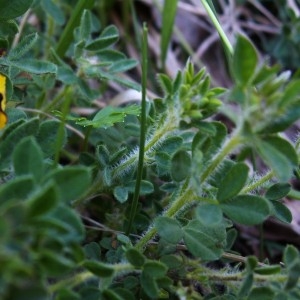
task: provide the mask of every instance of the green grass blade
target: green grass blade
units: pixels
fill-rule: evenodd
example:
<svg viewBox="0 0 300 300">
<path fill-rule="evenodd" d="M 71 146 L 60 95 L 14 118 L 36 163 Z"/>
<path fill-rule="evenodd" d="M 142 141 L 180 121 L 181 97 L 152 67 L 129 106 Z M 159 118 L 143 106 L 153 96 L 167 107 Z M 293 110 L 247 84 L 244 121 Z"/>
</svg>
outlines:
<svg viewBox="0 0 300 300">
<path fill-rule="evenodd" d="M 136 213 L 140 191 L 141 182 L 143 173 L 144 158 L 146 135 L 146 93 L 147 81 L 148 59 L 148 30 L 146 24 L 144 24 L 143 27 L 142 52 L 142 90 L 141 111 L 141 115 L 140 138 L 139 153 L 136 182 L 134 194 L 130 212 L 129 216 L 129 220 L 126 232 L 127 236 L 130 233 L 132 226 Z"/>
<path fill-rule="evenodd" d="M 173 30 L 174 23 L 177 9 L 177 4 L 178 0 L 165 0 L 162 15 L 162 24 L 161 45 L 160 43 L 161 51 L 161 66 L 164 67 L 165 63 L 169 44 Z"/>
<path fill-rule="evenodd" d="M 217 18 L 215 9 L 214 8 L 213 3 L 209 0 L 201 0 L 202 3 L 204 7 L 212 22 L 220 36 L 225 48 L 225 51 L 231 56 L 233 53 L 233 48 L 230 42 Z"/>
</svg>

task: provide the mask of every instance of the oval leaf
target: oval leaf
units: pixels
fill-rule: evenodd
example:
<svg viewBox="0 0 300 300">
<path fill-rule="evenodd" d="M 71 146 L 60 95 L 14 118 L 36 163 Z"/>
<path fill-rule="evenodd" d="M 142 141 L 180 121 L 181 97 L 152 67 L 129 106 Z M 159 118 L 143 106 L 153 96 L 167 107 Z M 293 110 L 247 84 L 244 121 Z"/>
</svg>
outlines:
<svg viewBox="0 0 300 300">
<path fill-rule="evenodd" d="M 217 195 L 217 199 L 221 202 L 222 202 L 233 197 L 239 193 L 242 189 L 247 181 L 249 168 L 248 167 L 248 166 L 243 163 L 238 163 L 231 167 L 231 168 L 225 175 L 225 176 L 221 182 L 218 191 Z"/>
<path fill-rule="evenodd" d="M 13 158 L 14 168 L 16 175 L 33 175 L 37 182 L 42 178 L 43 174 L 43 154 L 38 144 L 32 137 L 24 138 L 20 143 L 18 143 L 13 153 Z"/>
<path fill-rule="evenodd" d="M 287 157 L 271 144 L 262 140 L 258 142 L 256 146 L 259 153 L 268 166 L 272 168 L 279 179 L 280 180 L 284 182 L 288 181 L 291 177 L 293 173 L 293 166 L 291 162 Z"/>
<path fill-rule="evenodd" d="M 35 59 L 24 59 L 20 60 L 11 62 L 11 65 L 23 71 L 30 73 L 39 74 L 52 73 L 56 73 L 57 71 L 57 66 L 54 64 L 48 61 L 44 61 Z"/>
<path fill-rule="evenodd" d="M 267 200 L 261 197 L 252 195 L 239 195 L 229 201 L 220 204 L 220 206 L 223 211 L 229 218 L 238 223 L 246 225 L 253 225 L 261 223 L 270 215 L 270 208 L 269 204 Z"/>
<path fill-rule="evenodd" d="M 190 175 L 191 165 L 192 161 L 190 155 L 185 151 L 181 150 L 177 152 L 176 152 L 171 161 L 171 176 L 174 181 L 179 182 L 185 179 Z"/>
<path fill-rule="evenodd" d="M 173 219 L 166 217 L 157 217 L 154 222 L 154 224 L 157 229 L 158 234 L 169 243 L 176 244 L 182 239 L 183 235 L 179 222 Z"/>
<path fill-rule="evenodd" d="M 184 241 L 188 249 L 194 256 L 199 257 L 204 260 L 215 260 L 219 258 L 222 254 L 224 250 L 223 249 L 226 243 L 226 233 L 223 224 L 215 226 L 204 226 L 201 222 L 197 220 L 189 221 L 189 224 L 183 228 L 184 232 Z"/>
<path fill-rule="evenodd" d="M 288 183 L 277 183 L 273 185 L 266 191 L 265 196 L 267 199 L 272 200 L 278 200 L 284 197 L 289 193 L 291 189 L 291 185 Z"/>
<path fill-rule="evenodd" d="M 45 183 L 49 180 L 53 180 L 56 184 L 56 186 L 60 194 L 60 200 L 66 203 L 69 203 L 77 199 L 88 189 L 90 185 L 91 179 L 90 169 L 83 167 L 77 166 L 79 167 L 66 167 L 62 169 L 57 169 L 53 171 L 48 173 L 45 179 Z"/>
<path fill-rule="evenodd" d="M 254 74 L 258 60 L 257 53 L 253 45 L 245 36 L 239 35 L 236 44 L 233 57 L 233 69 L 232 67 L 234 77 L 236 82 L 242 86 L 245 86 L 250 83 L 251 79 Z"/>
<path fill-rule="evenodd" d="M 30 7 L 33 1 L 34 0 L 0 0 L 0 8 L 1 6 L 0 15 L 0 20 L 6 20 L 13 19 L 20 16 L 26 12 Z"/>
</svg>

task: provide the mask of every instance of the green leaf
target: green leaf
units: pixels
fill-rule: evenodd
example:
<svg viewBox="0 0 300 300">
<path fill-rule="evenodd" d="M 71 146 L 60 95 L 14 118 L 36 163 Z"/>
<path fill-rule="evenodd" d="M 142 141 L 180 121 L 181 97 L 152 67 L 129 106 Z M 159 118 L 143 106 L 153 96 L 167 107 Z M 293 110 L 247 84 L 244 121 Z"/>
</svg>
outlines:
<svg viewBox="0 0 300 300">
<path fill-rule="evenodd" d="M 281 269 L 281 266 L 279 265 L 273 265 L 269 266 L 259 267 L 255 268 L 254 272 L 261 275 L 271 275 L 280 273 Z"/>
<path fill-rule="evenodd" d="M 34 191 L 35 186 L 35 182 L 34 178 L 30 175 L 26 175 L 28 176 L 22 176 L 15 178 L 4 184 L 1 184 L 0 189 L 0 205 L 10 200 L 24 200 L 28 198 L 30 194 Z"/>
<path fill-rule="evenodd" d="M 258 261 L 257 257 L 253 255 L 249 256 L 248 256 L 246 260 L 246 270 L 249 272 L 251 272 L 257 267 Z"/>
<path fill-rule="evenodd" d="M 13 19 L 20 16 L 26 12 L 30 7 L 33 1 L 34 0 L 9 0 L 11 1 L 4 0 L 0 0 L 0 8 L 1 6 L 0 15 L 0 20 L 6 20 Z"/>
<path fill-rule="evenodd" d="M 118 73 L 125 72 L 131 69 L 132 69 L 138 65 L 138 61 L 134 59 L 123 59 L 115 62 L 108 68 L 109 72 L 114 73 Z"/>
<path fill-rule="evenodd" d="M 286 282 L 285 283 L 284 290 L 288 291 L 295 288 L 296 287 L 299 280 L 300 274 L 300 263 L 299 258 L 293 265 L 289 267 L 288 278 Z"/>
<path fill-rule="evenodd" d="M 66 66 L 58 66 L 57 71 L 57 79 L 65 84 L 69 85 L 73 84 L 77 84 L 78 83 L 78 79 L 75 74 L 73 70 L 70 67 Z"/>
<path fill-rule="evenodd" d="M 287 195 L 290 191 L 291 189 L 291 185 L 288 183 L 275 183 L 269 188 L 268 189 L 265 194 L 265 197 L 270 200 L 277 200 L 281 199 Z"/>
<path fill-rule="evenodd" d="M 141 180 L 140 187 L 140 195 L 144 195 L 148 194 L 153 193 L 154 189 L 154 188 L 153 184 L 149 181 L 143 180 Z M 127 188 L 128 192 L 134 193 L 135 187 L 135 182 L 137 181 L 133 180 L 135 181 L 131 181 L 128 183 L 126 183 L 125 187 Z"/>
<path fill-rule="evenodd" d="M 15 67 L 21 70 L 29 73 L 38 74 L 54 73 L 55 75 L 57 72 L 57 66 L 49 61 L 45 61 L 36 59 L 31 59 L 28 58 L 16 61 L 11 61 L 10 64 Z"/>
<path fill-rule="evenodd" d="M 64 29 L 60 35 L 60 38 L 57 44 L 56 51 L 57 55 L 61 58 L 64 56 L 70 45 L 73 41 L 74 36 L 73 35 L 74 29 L 79 25 L 81 16 L 85 8 L 86 9 L 92 9 L 92 8 L 94 4 L 94 0 L 86 0 L 84 1 L 76 1 L 76 3 L 74 3 L 73 9 L 69 19 Z"/>
<path fill-rule="evenodd" d="M 34 118 L 33 118 L 26 122 L 18 122 L 18 126 L 11 131 L 9 127 L 7 129 L 8 133 L 4 132 L 4 136 L 1 137 L 5 138 L 1 141 L 0 146 L 0 158 L 1 156 L 0 165 L 0 169 L 9 164 L 12 154 L 12 150 L 23 137 L 32 135 L 35 136 L 39 127 L 39 123 L 38 119 Z"/>
<path fill-rule="evenodd" d="M 233 64 L 232 69 L 235 80 L 239 85 L 243 86 L 247 86 L 250 82 L 255 72 L 256 67 L 258 59 L 256 50 L 253 45 L 245 36 L 238 35 L 233 57 Z"/>
<path fill-rule="evenodd" d="M 21 288 L 15 288 L 15 286 L 9 290 L 9 297 L 10 299 L 21 300 L 46 300 L 50 297 L 48 291 L 44 285 L 39 281 L 32 280 L 28 280 L 25 285 Z"/>
<path fill-rule="evenodd" d="M 278 201 L 274 200 L 276 201 L 271 201 L 271 206 L 272 204 L 274 212 L 273 214 L 276 218 L 283 222 L 287 223 L 291 223 L 293 218 L 291 213 L 289 209 L 282 203 Z"/>
<path fill-rule="evenodd" d="M 85 9 L 82 14 L 81 16 L 80 23 L 80 39 L 83 40 L 88 40 L 89 37 L 91 32 L 92 24 L 92 16 L 90 10 Z"/>
<path fill-rule="evenodd" d="M 44 250 L 39 253 L 39 257 L 38 262 L 40 266 L 42 266 L 48 276 L 61 276 L 65 274 L 77 265 L 73 261 L 65 257 L 60 254 L 55 253 L 49 250 L 44 249 Z"/>
<path fill-rule="evenodd" d="M 70 208 L 63 204 L 61 204 L 49 212 L 48 215 L 50 223 L 57 229 L 57 231 L 53 231 L 53 235 L 57 236 L 59 233 L 60 240 L 66 243 L 72 242 L 77 242 L 81 243 L 85 235 L 85 231 L 84 227 L 80 218 L 75 210 Z"/>
<path fill-rule="evenodd" d="M 112 276 L 114 272 L 114 268 L 111 265 L 89 260 L 85 260 L 82 265 L 91 272 L 96 275 L 100 277 L 108 277 Z"/>
<path fill-rule="evenodd" d="M 148 274 L 144 272 L 142 272 L 140 279 L 140 281 L 141 285 L 147 296 L 153 299 L 157 299 L 158 298 L 159 290 L 158 286 L 154 278 Z"/>
<path fill-rule="evenodd" d="M 149 275 L 147 276 L 151 276 L 153 278 L 159 278 L 164 277 L 167 271 L 167 266 L 164 264 L 158 261 L 156 261 L 152 260 L 154 261 L 149 261 L 144 264 L 143 267 L 143 273 Z"/>
<path fill-rule="evenodd" d="M 253 225 L 262 223 L 270 214 L 270 208 L 269 204 L 267 200 L 261 197 L 252 195 L 239 195 L 231 200 L 221 203 L 220 206 L 224 213 L 231 219 L 235 222 L 240 223 L 246 225 Z"/>
<path fill-rule="evenodd" d="M 45 176 L 44 182 L 47 182 L 48 180 L 52 180 L 56 183 L 60 196 L 60 201 L 67 203 L 69 203 L 77 199 L 89 188 L 91 181 L 91 176 L 90 169 L 80 166 L 71 166 L 69 167 L 65 167 L 62 169 L 57 169 L 50 172 Z"/>
<path fill-rule="evenodd" d="M 136 249 L 135 248 L 131 248 L 127 250 L 125 254 L 128 261 L 134 266 L 138 268 L 142 267 L 145 263 L 146 261 L 146 257 L 140 252 Z"/>
<path fill-rule="evenodd" d="M 210 136 L 215 136 L 217 133 L 216 127 L 211 123 L 210 122 L 200 121 L 195 124 L 201 133 L 202 134 L 206 134 Z"/>
<path fill-rule="evenodd" d="M 171 80 L 168 75 L 162 74 L 158 74 L 157 77 L 158 80 L 161 88 L 166 95 L 170 94 L 170 96 L 173 92 L 173 85 Z"/>
<path fill-rule="evenodd" d="M 166 0 L 165 2 L 164 0 L 164 5 L 162 15 L 162 24 L 161 41 L 160 45 L 161 53 L 161 60 L 162 68 L 165 64 L 165 62 L 167 54 L 168 47 L 171 37 L 177 9 L 177 4 L 178 0 Z"/>
<path fill-rule="evenodd" d="M 288 181 L 291 177 L 293 173 L 293 166 L 291 162 L 287 157 L 271 144 L 267 142 L 260 140 L 256 145 L 257 150 L 260 155 L 267 164 L 267 165 L 273 169 L 276 175 L 279 179 L 279 180 L 284 182 Z"/>
<path fill-rule="evenodd" d="M 249 169 L 247 165 L 243 163 L 238 163 L 234 165 L 233 165 L 230 170 L 226 173 L 221 182 L 218 188 L 217 199 L 221 202 L 223 202 L 235 196 L 241 191 L 244 186 L 246 182 L 248 177 L 248 173 Z"/>
<path fill-rule="evenodd" d="M 136 299 L 132 292 L 125 288 L 123 288 L 117 287 L 119 288 L 115 288 L 114 291 L 116 294 L 120 296 L 122 300 L 134 300 Z M 109 300 L 112 298 L 108 298 Z"/>
<path fill-rule="evenodd" d="M 33 196 L 27 203 L 28 214 L 30 217 L 34 217 L 39 216 L 45 214 L 56 206 L 58 198 L 58 194 L 54 184 L 52 182 L 41 188 L 38 193 Z"/>
<path fill-rule="evenodd" d="M 204 152 L 204 156 L 203 161 L 209 161 L 220 148 L 224 141 L 227 135 L 227 129 L 223 123 L 219 122 L 211 122 L 211 124 L 215 127 L 216 131 L 216 133 L 210 140 L 211 143 L 208 146 L 205 150 Z"/>
<path fill-rule="evenodd" d="M 240 287 L 238 294 L 238 299 L 243 299 L 244 295 L 245 297 L 249 292 L 253 284 L 253 274 L 251 273 L 249 274 L 247 274 L 243 281 L 241 286 Z"/>
<path fill-rule="evenodd" d="M 127 201 L 128 199 L 128 189 L 126 187 L 122 186 L 118 186 L 113 189 L 113 191 L 114 197 L 121 203 L 123 203 Z"/>
<path fill-rule="evenodd" d="M 176 220 L 168 217 L 157 217 L 154 222 L 154 224 L 156 228 L 159 235 L 168 242 L 171 243 L 176 244 L 183 238 L 183 234 L 180 223 Z"/>
<path fill-rule="evenodd" d="M 38 183 L 44 175 L 43 154 L 39 146 L 35 140 L 31 137 L 27 137 L 19 142 L 13 152 L 13 159 L 14 169 L 17 176 L 24 175 L 32 175 Z"/>
<path fill-rule="evenodd" d="M 281 99 L 280 103 L 282 107 L 285 107 L 294 102 L 294 101 L 299 99 L 300 91 L 300 79 L 294 79 L 296 80 L 291 80 L 287 85 L 284 91 L 284 93 Z"/>
<path fill-rule="evenodd" d="M 165 152 L 156 152 L 155 157 L 155 161 L 157 169 L 158 176 L 162 176 L 167 174 L 169 171 L 171 158 L 169 154 Z"/>
<path fill-rule="evenodd" d="M 172 255 L 165 255 L 161 257 L 160 261 L 164 263 L 169 269 L 178 269 L 182 267 L 183 265 L 183 260 L 180 256 Z"/>
<path fill-rule="evenodd" d="M 78 293 L 71 290 L 67 288 L 62 288 L 64 289 L 60 289 L 56 294 L 56 300 L 68 300 L 70 299 L 75 300 L 79 300 L 81 299 Z"/>
<path fill-rule="evenodd" d="M 17 108 L 7 108 L 6 111 L 6 113 L 8 117 L 8 123 L 11 124 L 16 122 L 20 120 L 26 120 L 28 119 L 26 113 L 23 111 Z"/>
<path fill-rule="evenodd" d="M 162 143 L 161 148 L 160 146 L 159 151 L 165 152 L 169 154 L 170 155 L 174 153 L 180 148 L 183 143 L 183 138 L 180 136 L 173 136 L 166 138 Z"/>
<path fill-rule="evenodd" d="M 131 106 L 123 107 L 115 107 L 107 106 L 98 112 L 95 116 L 92 121 L 88 120 L 83 120 L 82 118 L 78 119 L 77 124 L 83 126 L 92 126 L 95 128 L 107 128 L 114 125 L 114 124 L 119 122 L 123 122 L 126 115 L 139 115 L 140 113 L 140 107 L 136 105 L 129 105 Z"/>
<path fill-rule="evenodd" d="M 265 133 L 263 134 L 270 133 L 275 133 L 280 132 L 285 130 L 289 127 L 300 118 L 300 101 L 298 101 L 284 108 L 283 112 L 280 112 L 280 115 L 275 118 L 267 123 L 267 125 L 259 130 L 259 133 Z"/>
<path fill-rule="evenodd" d="M 204 205 L 199 205 L 196 210 L 196 217 L 205 225 L 213 225 L 219 223 L 223 220 L 223 215 L 222 211 L 218 205 L 210 204 L 202 204 Z"/>
<path fill-rule="evenodd" d="M 267 287 L 256 287 L 252 289 L 247 299 L 250 300 L 273 300 L 275 295 L 274 291 L 271 288 Z"/>
<path fill-rule="evenodd" d="M 89 260 L 94 260 L 96 261 L 101 260 L 101 248 L 99 244 L 95 242 L 91 242 L 85 245 L 84 244 L 84 249 L 85 257 Z"/>
<path fill-rule="evenodd" d="M 298 156 L 294 147 L 289 141 L 285 139 L 278 136 L 269 136 L 265 138 L 264 137 L 264 141 L 270 144 L 280 152 L 285 155 L 285 157 L 289 159 L 289 160 L 294 166 L 298 166 Z"/>
<path fill-rule="evenodd" d="M 106 166 L 103 170 L 102 176 L 103 175 L 104 184 L 108 186 L 111 186 L 112 182 L 112 169 L 110 167 Z"/>
<path fill-rule="evenodd" d="M 191 158 L 187 151 L 182 150 L 178 150 L 173 156 L 171 160 L 171 169 L 170 171 L 172 179 L 177 182 L 183 181 L 185 179 L 190 175 L 192 162 Z"/>
<path fill-rule="evenodd" d="M 224 252 L 223 248 L 226 243 L 226 232 L 223 224 L 217 224 L 214 226 L 205 226 L 198 220 L 191 220 L 188 225 L 183 228 L 184 234 L 184 241 L 188 249 L 194 256 L 199 257 L 203 260 L 208 261 L 219 259 L 223 252 Z"/>
<path fill-rule="evenodd" d="M 285 264 L 288 268 L 292 266 L 299 258 L 299 253 L 297 249 L 297 248 L 292 245 L 289 245 L 285 248 L 283 256 L 283 260 Z"/>
<path fill-rule="evenodd" d="M 111 46 L 118 41 L 119 35 L 119 33 L 117 27 L 113 25 L 109 25 L 111 26 L 106 27 L 101 34 L 100 37 L 94 40 L 85 47 L 87 50 L 94 51 L 99 51 Z"/>
<path fill-rule="evenodd" d="M 224 249 L 228 250 L 232 250 L 231 249 L 234 243 L 235 242 L 238 235 L 237 230 L 234 228 L 232 228 L 227 231 L 226 244 L 226 248 Z"/>
<path fill-rule="evenodd" d="M 23 38 L 17 45 L 16 47 L 12 48 L 10 52 L 9 53 L 9 59 L 12 60 L 20 59 L 23 56 L 34 46 L 37 41 L 38 37 L 38 34 L 36 33 L 31 33 Z"/>
<path fill-rule="evenodd" d="M 51 0 L 42 0 L 41 4 L 45 12 L 51 16 L 55 22 L 56 23 L 59 25 L 63 25 L 65 22 L 65 16 L 62 9 Z"/>
<path fill-rule="evenodd" d="M 37 136 L 37 141 L 42 150 L 44 158 L 48 158 L 52 156 L 56 153 L 56 146 L 57 134 L 60 127 L 60 123 L 58 121 L 54 120 L 48 120 L 43 122 L 40 126 Z M 67 133 L 65 129 L 62 143 L 62 147 L 66 144 L 67 138 Z"/>
<path fill-rule="evenodd" d="M 99 144 L 96 148 L 96 156 L 99 163 L 101 167 L 102 168 L 103 168 L 109 165 L 110 160 L 110 156 L 109 151 L 106 146 L 107 145 Z"/>
<path fill-rule="evenodd" d="M 113 49 L 105 49 L 98 52 L 97 53 L 97 57 L 98 57 L 100 61 L 104 61 L 109 63 L 119 61 L 117 60 L 122 60 L 126 58 L 126 55 L 120 52 Z"/>
<path fill-rule="evenodd" d="M 125 300 L 124 298 L 120 296 L 112 290 L 110 289 L 106 289 L 102 292 L 102 296 L 104 296 L 100 298 L 102 299 L 117 300 Z"/>
</svg>

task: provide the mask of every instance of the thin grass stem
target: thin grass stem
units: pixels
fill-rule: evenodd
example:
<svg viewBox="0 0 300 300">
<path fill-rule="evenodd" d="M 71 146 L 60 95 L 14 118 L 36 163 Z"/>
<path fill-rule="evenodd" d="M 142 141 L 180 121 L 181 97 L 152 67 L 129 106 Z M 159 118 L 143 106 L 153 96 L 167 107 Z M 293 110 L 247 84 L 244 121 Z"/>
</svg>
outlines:
<svg viewBox="0 0 300 300">
<path fill-rule="evenodd" d="M 141 113 L 141 117 L 140 136 L 138 165 L 137 172 L 137 176 L 135 185 L 135 189 L 132 202 L 126 234 L 128 235 L 130 233 L 137 209 L 141 183 L 143 173 L 144 159 L 145 148 L 146 134 L 146 95 L 147 77 L 148 57 L 148 30 L 145 22 L 143 26 L 142 51 L 142 90 Z"/>
</svg>

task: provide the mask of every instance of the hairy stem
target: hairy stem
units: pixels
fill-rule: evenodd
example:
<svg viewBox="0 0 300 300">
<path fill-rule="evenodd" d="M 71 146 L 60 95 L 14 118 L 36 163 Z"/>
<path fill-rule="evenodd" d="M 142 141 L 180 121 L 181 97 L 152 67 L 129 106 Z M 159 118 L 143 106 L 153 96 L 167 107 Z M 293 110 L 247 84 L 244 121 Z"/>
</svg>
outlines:
<svg viewBox="0 0 300 300">
<path fill-rule="evenodd" d="M 174 217 L 184 206 L 192 201 L 194 201 L 194 195 L 192 190 L 188 188 L 187 188 L 184 193 L 177 198 L 163 214 L 163 216 L 170 217 Z M 154 236 L 157 232 L 156 228 L 152 227 L 139 241 L 134 247 L 140 251 L 144 251 L 146 245 Z"/>
<path fill-rule="evenodd" d="M 251 184 L 247 186 L 242 189 L 241 193 L 245 193 L 244 194 L 252 191 L 258 188 L 264 184 L 266 182 L 270 180 L 274 176 L 274 172 L 272 171 L 270 171 L 258 180 Z"/>
<path fill-rule="evenodd" d="M 215 170 L 224 159 L 227 156 L 236 148 L 240 145 L 242 141 L 242 137 L 237 133 L 232 136 L 225 144 L 223 147 L 213 159 L 212 161 L 207 168 L 202 174 L 200 180 L 201 183 L 203 183 Z"/>
</svg>

